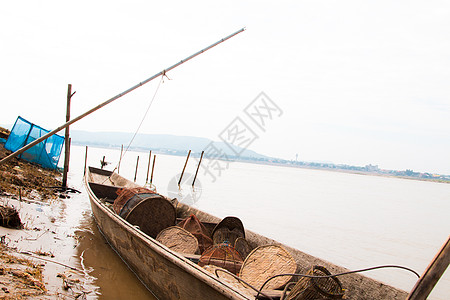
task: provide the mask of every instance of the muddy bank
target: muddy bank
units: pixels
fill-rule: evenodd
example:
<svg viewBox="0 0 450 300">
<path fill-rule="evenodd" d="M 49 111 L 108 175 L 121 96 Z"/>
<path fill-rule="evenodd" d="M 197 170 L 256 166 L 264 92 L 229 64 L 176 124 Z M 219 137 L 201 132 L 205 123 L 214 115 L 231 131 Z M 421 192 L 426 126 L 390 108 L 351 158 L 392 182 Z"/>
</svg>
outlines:
<svg viewBox="0 0 450 300">
<path fill-rule="evenodd" d="M 61 185 L 61 177 L 58 172 L 48 170 L 15 158 L 4 164 L 0 165 L 0 211 L 1 215 L 0 240 L 0 299 L 87 299 L 96 297 L 96 287 L 92 285 L 93 278 L 88 273 L 84 266 L 79 263 L 80 259 L 72 255 L 78 242 L 72 228 L 65 223 L 64 211 L 70 195 L 59 189 Z M 4 157 L 10 153 L 0 143 L 0 159 Z"/>
<path fill-rule="evenodd" d="M 57 171 L 48 170 L 22 160 L 14 158 L 9 161 L 0 165 L 0 195 L 15 198 L 39 199 L 41 201 L 46 201 L 58 198 L 61 194 L 55 189 L 61 186 L 60 175 Z M 4 148 L 4 144 L 0 143 L 0 160 L 11 153 Z"/>
</svg>

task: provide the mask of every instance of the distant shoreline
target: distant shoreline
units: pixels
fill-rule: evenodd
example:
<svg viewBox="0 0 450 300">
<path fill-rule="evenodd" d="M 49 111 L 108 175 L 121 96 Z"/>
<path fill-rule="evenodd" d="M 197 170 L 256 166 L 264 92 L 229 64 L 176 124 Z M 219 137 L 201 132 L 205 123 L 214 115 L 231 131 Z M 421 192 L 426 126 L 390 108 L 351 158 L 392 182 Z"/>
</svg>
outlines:
<svg viewBox="0 0 450 300">
<path fill-rule="evenodd" d="M 450 184 L 450 179 L 434 178 L 424 178 L 412 176 L 399 175 L 382 173 L 373 171 L 355 170 L 336 168 L 315 166 L 307 165 L 307 163 L 297 165 L 290 163 L 274 162 L 256 159 L 248 157 L 244 159 L 234 157 L 228 162 L 238 162 L 254 164 L 285 167 L 306 169 L 315 170 L 328 171 L 352 174 L 375 176 L 413 180 L 430 182 Z M 188 151 L 152 149 L 152 152 L 166 155 L 179 156 L 186 156 Z M 83 146 L 106 149 L 116 149 L 120 150 L 120 147 L 116 146 L 87 145 L 79 143 L 75 143 L 72 145 Z M 150 151 L 150 149 L 145 149 L 138 147 L 131 147 L 129 150 L 141 152 Z M 199 157 L 199 153 L 192 153 L 191 157 Z"/>
</svg>

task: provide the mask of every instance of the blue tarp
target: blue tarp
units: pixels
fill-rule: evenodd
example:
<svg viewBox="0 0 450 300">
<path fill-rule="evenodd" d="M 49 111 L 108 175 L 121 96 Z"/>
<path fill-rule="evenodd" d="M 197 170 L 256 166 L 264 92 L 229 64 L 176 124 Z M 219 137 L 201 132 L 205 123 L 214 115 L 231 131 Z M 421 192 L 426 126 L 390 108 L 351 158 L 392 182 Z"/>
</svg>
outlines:
<svg viewBox="0 0 450 300">
<path fill-rule="evenodd" d="M 64 137 L 55 134 L 24 152 L 19 157 L 30 162 L 36 163 L 45 168 L 53 169 L 57 168 L 58 163 L 64 142 Z M 15 152 L 30 143 L 46 134 L 50 131 L 44 129 L 26 120 L 19 116 L 16 121 L 5 144 L 5 149 Z"/>
</svg>

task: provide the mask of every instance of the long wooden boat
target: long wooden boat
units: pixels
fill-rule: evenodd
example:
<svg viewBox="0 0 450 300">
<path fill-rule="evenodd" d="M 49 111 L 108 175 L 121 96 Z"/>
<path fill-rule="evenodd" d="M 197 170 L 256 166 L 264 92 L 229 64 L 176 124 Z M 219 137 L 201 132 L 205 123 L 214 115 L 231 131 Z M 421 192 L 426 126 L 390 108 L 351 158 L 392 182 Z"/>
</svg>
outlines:
<svg viewBox="0 0 450 300">
<path fill-rule="evenodd" d="M 93 214 L 99 228 L 107 241 L 129 267 L 158 299 L 254 299 L 258 293 L 244 284 L 238 284 L 220 272 L 211 272 L 198 265 L 198 257 L 173 251 L 146 233 L 117 214 L 110 204 L 117 198 L 117 190 L 123 188 L 135 188 L 139 186 L 114 172 L 91 167 L 87 167 L 85 177 L 85 183 L 90 200 Z M 352 274 L 339 277 L 340 281 L 345 289 L 345 299 L 406 299 L 407 293 L 359 274 Z M 323 266 L 333 274 L 342 273 L 348 270 L 312 256 L 245 229 L 245 238 L 253 248 L 263 245 L 280 245 L 292 255 L 298 267 L 298 272 L 305 273 L 314 265 Z M 218 218 L 182 203 L 178 203 L 176 211 L 177 218 L 181 219 L 193 214 L 202 222 L 210 227 L 220 222 Z M 283 296 L 283 291 L 263 289 L 264 295 L 259 294 L 259 298 L 270 297 L 276 300 Z"/>
</svg>

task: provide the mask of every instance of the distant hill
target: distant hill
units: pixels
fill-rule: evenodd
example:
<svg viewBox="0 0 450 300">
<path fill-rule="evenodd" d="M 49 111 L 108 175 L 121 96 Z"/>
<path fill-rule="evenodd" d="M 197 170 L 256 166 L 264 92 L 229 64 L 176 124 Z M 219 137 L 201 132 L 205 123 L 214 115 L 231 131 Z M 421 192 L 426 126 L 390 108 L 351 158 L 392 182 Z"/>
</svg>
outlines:
<svg viewBox="0 0 450 300">
<path fill-rule="evenodd" d="M 137 134 L 131 146 L 132 149 L 153 150 L 169 153 L 178 154 L 187 153 L 190 149 L 195 153 L 200 153 L 213 141 L 206 138 L 187 136 L 182 136 L 163 134 Z M 133 137 L 133 133 L 115 132 L 93 132 L 74 130 L 70 133 L 73 145 L 84 145 L 102 147 L 119 147 L 122 145 L 127 146 Z M 268 157 L 255 152 L 251 150 L 245 149 L 238 147 L 233 147 L 234 151 L 230 149 L 228 145 L 223 142 L 218 142 L 214 141 L 214 146 L 222 150 L 230 158 L 235 157 L 236 153 L 240 153 L 239 157 L 244 158 L 267 159 Z"/>
</svg>

